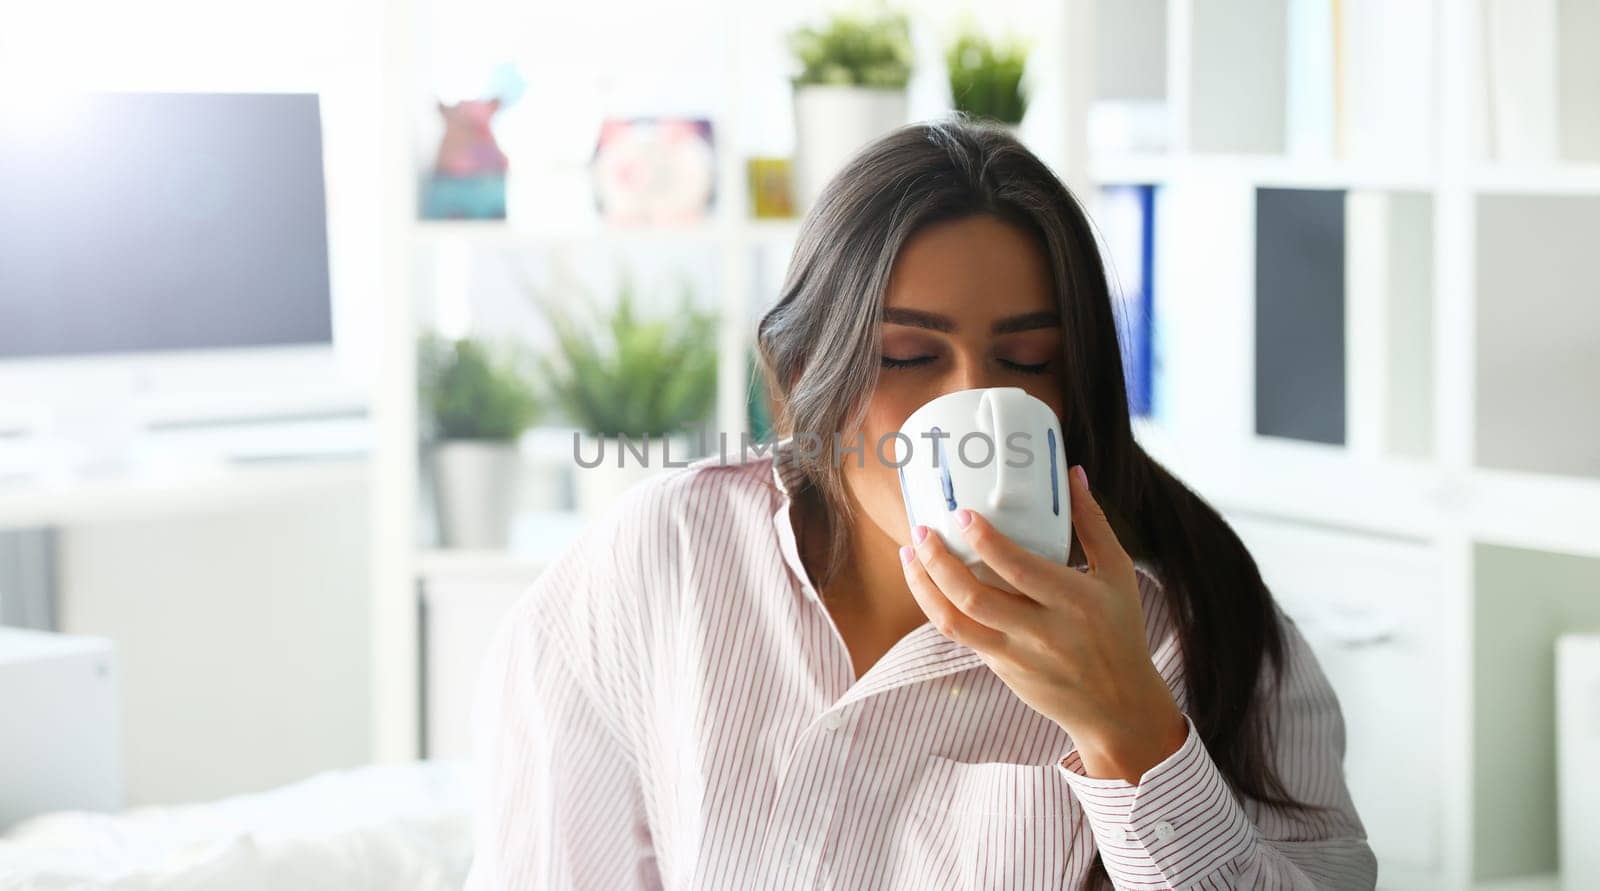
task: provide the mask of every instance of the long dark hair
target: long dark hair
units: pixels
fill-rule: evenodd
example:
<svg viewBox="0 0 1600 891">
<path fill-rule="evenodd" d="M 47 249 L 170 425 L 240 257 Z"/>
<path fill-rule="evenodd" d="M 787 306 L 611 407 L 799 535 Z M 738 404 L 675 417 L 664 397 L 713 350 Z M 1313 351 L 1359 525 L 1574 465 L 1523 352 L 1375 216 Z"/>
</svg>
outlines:
<svg viewBox="0 0 1600 891">
<path fill-rule="evenodd" d="M 758 342 L 762 371 L 777 410 L 776 432 L 857 430 L 877 380 L 883 299 L 894 260 L 911 235 L 932 223 L 988 213 L 1032 233 L 1050 263 L 1063 329 L 1065 452 L 1087 468 L 1106 514 L 1124 522 L 1132 556 L 1153 568 L 1167 593 L 1182 648 L 1189 713 L 1206 747 L 1235 792 L 1294 811 L 1304 808 L 1289 795 L 1272 762 L 1272 727 L 1258 692 L 1264 680 L 1282 675 L 1284 642 L 1273 601 L 1248 550 L 1219 514 L 1144 451 L 1133 436 L 1122 362 L 1106 275 L 1088 218 L 1073 195 L 1042 161 L 1005 130 L 956 117 L 902 127 L 861 150 L 829 183 L 804 221 L 779 302 L 759 321 Z M 848 558 L 850 507 L 837 461 L 800 461 L 808 494 L 822 506 L 830 547 L 819 581 L 825 584 Z M 1096 858 L 1086 886 L 1107 885 L 1103 862 Z"/>
</svg>

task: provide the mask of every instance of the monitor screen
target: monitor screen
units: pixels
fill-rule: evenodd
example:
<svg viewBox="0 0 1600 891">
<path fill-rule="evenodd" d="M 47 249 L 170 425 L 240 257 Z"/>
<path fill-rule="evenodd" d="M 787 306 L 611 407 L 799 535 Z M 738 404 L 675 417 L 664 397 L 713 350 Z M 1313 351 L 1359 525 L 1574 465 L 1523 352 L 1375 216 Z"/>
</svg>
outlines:
<svg viewBox="0 0 1600 891">
<path fill-rule="evenodd" d="M 6 121 L 0 128 L 0 359 L 332 343 L 332 331 L 320 116 L 315 94 L 102 93 L 76 96 L 32 121 Z"/>
</svg>

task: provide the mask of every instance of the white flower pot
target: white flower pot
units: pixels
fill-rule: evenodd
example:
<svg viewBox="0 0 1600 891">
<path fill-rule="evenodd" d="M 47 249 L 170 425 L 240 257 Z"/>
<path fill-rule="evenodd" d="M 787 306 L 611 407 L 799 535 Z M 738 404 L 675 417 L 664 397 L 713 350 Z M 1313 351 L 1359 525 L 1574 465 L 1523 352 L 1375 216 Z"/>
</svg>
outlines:
<svg viewBox="0 0 1600 891">
<path fill-rule="evenodd" d="M 518 471 L 517 506 L 514 513 L 531 512 L 545 513 L 572 510 L 569 486 L 570 470 L 567 461 L 554 461 L 542 455 L 530 455 L 524 448 L 521 464 Z"/>
<path fill-rule="evenodd" d="M 590 518 L 602 515 L 630 488 L 651 477 L 680 467 L 692 460 L 692 442 L 687 436 L 679 435 L 668 437 L 630 438 L 626 446 L 616 438 L 580 435 L 573 458 L 575 506 L 580 513 Z M 593 464 L 598 456 L 600 462 L 595 466 L 584 466 L 578 462 Z"/>
<path fill-rule="evenodd" d="M 444 442 L 434 447 L 432 455 L 441 535 L 445 547 L 498 549 L 506 547 L 512 517 L 517 501 L 521 462 L 519 451 L 515 443 L 461 440 Z"/>
<path fill-rule="evenodd" d="M 794 95 L 796 142 L 795 173 L 796 194 L 801 210 L 809 208 L 826 183 L 854 153 L 878 137 L 906 123 L 908 115 L 906 90 L 849 86 L 809 85 L 795 88 Z"/>
</svg>

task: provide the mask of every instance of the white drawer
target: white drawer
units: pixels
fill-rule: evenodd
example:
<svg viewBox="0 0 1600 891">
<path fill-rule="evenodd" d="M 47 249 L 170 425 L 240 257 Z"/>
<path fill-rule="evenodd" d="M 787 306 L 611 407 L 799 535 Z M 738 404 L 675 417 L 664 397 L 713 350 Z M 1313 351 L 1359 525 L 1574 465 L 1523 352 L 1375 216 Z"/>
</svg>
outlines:
<svg viewBox="0 0 1600 891">
<path fill-rule="evenodd" d="M 1440 786 L 1442 694 L 1436 613 L 1441 607 L 1437 555 L 1426 545 L 1255 517 L 1228 518 L 1251 551 L 1270 590 L 1307 637 L 1339 698 L 1347 727 L 1346 777 L 1383 873 L 1432 872 L 1439 864 L 1441 831 Z"/>
</svg>

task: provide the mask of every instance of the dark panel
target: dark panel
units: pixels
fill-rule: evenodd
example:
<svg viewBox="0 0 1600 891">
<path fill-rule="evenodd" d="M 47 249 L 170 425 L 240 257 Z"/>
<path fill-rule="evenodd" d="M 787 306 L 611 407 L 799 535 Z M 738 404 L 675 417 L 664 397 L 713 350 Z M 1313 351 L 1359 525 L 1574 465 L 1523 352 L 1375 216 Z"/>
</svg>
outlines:
<svg viewBox="0 0 1600 891">
<path fill-rule="evenodd" d="M 1345 442 L 1345 195 L 1343 191 L 1259 189 L 1256 198 L 1256 237 L 1255 420 L 1257 434 L 1341 445 Z"/>
</svg>

